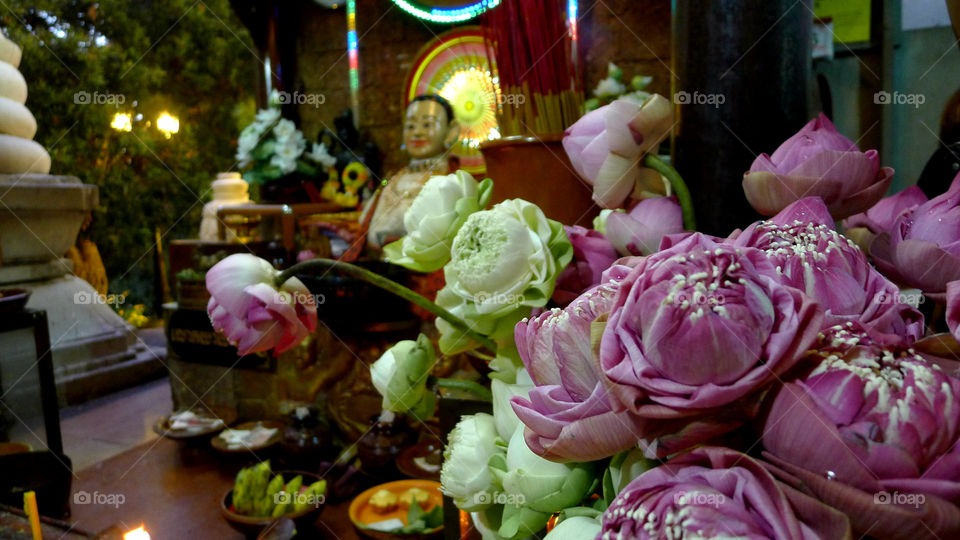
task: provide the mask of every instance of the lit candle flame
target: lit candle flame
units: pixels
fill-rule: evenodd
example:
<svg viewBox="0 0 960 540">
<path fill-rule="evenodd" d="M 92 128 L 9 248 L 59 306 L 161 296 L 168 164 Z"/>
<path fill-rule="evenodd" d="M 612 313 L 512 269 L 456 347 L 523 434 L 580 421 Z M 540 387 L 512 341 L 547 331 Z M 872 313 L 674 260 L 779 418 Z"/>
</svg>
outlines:
<svg viewBox="0 0 960 540">
<path fill-rule="evenodd" d="M 123 535 L 124 540 L 150 540 L 150 535 L 145 529 L 143 525 L 126 533 Z"/>
</svg>

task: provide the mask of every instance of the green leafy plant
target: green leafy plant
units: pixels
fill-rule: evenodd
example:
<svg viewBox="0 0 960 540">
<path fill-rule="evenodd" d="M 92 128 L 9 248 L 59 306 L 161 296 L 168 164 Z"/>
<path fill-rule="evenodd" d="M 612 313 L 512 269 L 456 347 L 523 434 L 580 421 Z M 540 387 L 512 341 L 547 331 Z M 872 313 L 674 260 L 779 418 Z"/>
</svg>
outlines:
<svg viewBox="0 0 960 540">
<path fill-rule="evenodd" d="M 178 271 L 175 276 L 178 281 L 200 281 L 205 279 L 206 271 L 199 271 L 191 268 Z"/>
<path fill-rule="evenodd" d="M 74 175 L 99 187 L 100 206 L 87 233 L 101 251 L 112 291 L 129 290 L 131 303 L 153 304 L 155 232 L 159 230 L 164 243 L 177 238 L 195 237 L 210 181 L 218 171 L 235 169 L 234 148 L 240 127 L 250 122 L 256 109 L 252 89 L 258 58 L 247 32 L 232 13 L 228 0 L 172 0 L 129 3 L 121 0 L 8 0 L 0 12 L 0 28 L 24 50 L 20 68 L 29 86 L 28 108 L 34 113 L 39 127 L 36 140 L 47 148 L 53 160 L 52 174 Z M 171 133 L 157 130 L 157 119 L 165 112 L 179 119 L 179 132 Z M 110 127 L 118 114 L 129 115 L 130 131 Z"/>
</svg>

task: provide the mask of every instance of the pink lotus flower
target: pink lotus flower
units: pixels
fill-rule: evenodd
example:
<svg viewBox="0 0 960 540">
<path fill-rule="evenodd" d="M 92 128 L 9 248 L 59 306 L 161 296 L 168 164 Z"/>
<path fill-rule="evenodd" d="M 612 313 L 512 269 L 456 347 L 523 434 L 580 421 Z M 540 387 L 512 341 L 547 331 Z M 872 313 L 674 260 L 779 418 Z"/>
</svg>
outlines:
<svg viewBox="0 0 960 540">
<path fill-rule="evenodd" d="M 834 218 L 839 219 L 867 210 L 883 197 L 892 179 L 893 169 L 879 166 L 879 159 L 876 150 L 860 152 L 856 144 L 839 133 L 827 117 L 820 114 L 784 143 L 770 156 L 763 154 L 757 157 L 744 177 L 743 186 L 748 201 L 760 214 L 772 216 L 793 202 L 805 197 L 816 196 L 823 198 Z"/>
<path fill-rule="evenodd" d="M 948 327 L 955 338 L 960 342 L 960 281 L 953 281 L 947 284 L 946 297 L 946 319 Z"/>
<path fill-rule="evenodd" d="M 874 235 L 890 231 L 898 218 L 914 209 L 928 200 L 923 191 L 918 186 L 911 186 L 896 194 L 882 199 L 873 206 L 864 212 L 853 215 L 843 220 L 843 229 L 849 229 L 861 227 L 868 229 Z"/>
<path fill-rule="evenodd" d="M 649 452 L 662 453 L 680 450 L 742 423 L 746 416 L 733 416 L 737 422 L 697 422 L 759 400 L 759 393 L 796 364 L 800 354 L 813 342 L 823 320 L 823 310 L 800 291 L 776 282 L 773 263 L 759 250 L 718 243 L 697 233 L 662 251 L 642 259 L 621 284 L 600 343 L 600 365 L 613 394 L 627 410 L 643 418 L 685 422 L 692 428 L 673 440 L 649 440 L 655 436 L 654 430 L 643 435 Z M 660 449 L 653 445 L 667 442 L 671 443 Z M 677 435 L 676 426 L 668 432 Z"/>
<path fill-rule="evenodd" d="M 938 301 L 944 301 L 947 282 L 960 280 L 960 173 L 954 179 L 948 191 L 918 206 L 913 210 L 901 215 L 896 219 L 890 232 L 878 235 L 871 245 L 871 253 L 878 268 L 892 278 L 921 289 L 924 293 Z"/>
<path fill-rule="evenodd" d="M 620 99 L 588 113 L 565 131 L 563 142 L 564 148 L 578 174 L 594 186 L 593 198 L 601 207 L 614 208 L 621 206 L 634 189 L 642 174 L 640 164 L 645 153 L 656 150 L 657 146 L 668 136 L 673 124 L 673 109 L 669 100 L 655 93 L 642 106 L 630 100 Z"/>
<path fill-rule="evenodd" d="M 813 362 L 814 369 L 799 381 L 787 383 L 773 397 L 763 430 L 762 444 L 779 465 L 808 484 L 817 497 L 849 515 L 854 529 L 878 538 L 916 538 L 915 534 L 930 538 L 925 527 L 941 538 L 960 536 L 960 509 L 953 505 L 960 501 L 960 449 L 956 446 L 960 433 L 960 381 L 909 349 L 883 347 L 871 339 L 863 327 L 854 324 L 835 327 L 822 333 L 817 348 L 805 362 Z M 888 493 L 923 494 L 924 498 L 913 498 L 917 505 L 876 504 Z"/>
<path fill-rule="evenodd" d="M 922 337 L 925 329 L 923 315 L 911 306 L 900 302 L 900 289 L 874 269 L 860 249 L 851 240 L 835 232 L 833 220 L 821 198 L 806 198 L 793 203 L 769 220 L 754 223 L 730 242 L 737 246 L 752 247 L 762 250 L 776 266 L 775 278 L 785 285 L 799 289 L 826 308 L 824 326 L 831 326 L 849 321 L 858 321 L 877 332 L 894 335 L 894 342 L 905 337 L 912 342 Z"/>
<path fill-rule="evenodd" d="M 317 327 L 317 316 L 314 297 L 300 280 L 291 278 L 278 288 L 275 283 L 279 273 L 269 262 L 249 254 L 234 254 L 222 260 L 206 273 L 206 286 L 211 295 L 207 309 L 213 327 L 225 335 L 229 342 L 237 347 L 240 356 L 274 349 L 275 355 L 286 351 L 301 341 Z"/>
<path fill-rule="evenodd" d="M 597 231 L 574 225 L 563 227 L 573 247 L 573 261 L 559 274 L 552 298 L 556 302 L 562 306 L 569 303 L 586 290 L 599 283 L 603 272 L 619 257 L 610 242 L 604 235 Z"/>
<path fill-rule="evenodd" d="M 727 448 L 701 447 L 687 454 L 675 457 L 666 464 L 644 472 L 621 491 L 602 516 L 602 530 L 597 539 L 724 538 L 773 538 L 779 540 L 844 540 L 850 538 L 850 524 L 843 514 L 778 481 L 758 462 L 748 456 Z"/>
<path fill-rule="evenodd" d="M 868 254 L 870 254 L 871 245 L 877 235 L 890 232 L 897 218 L 911 211 L 928 200 L 920 187 L 912 186 L 894 195 L 883 199 L 866 211 L 849 217 L 843 220 L 844 234 L 856 242 L 858 246 Z"/>
<path fill-rule="evenodd" d="M 613 212 L 608 215 L 606 222 L 606 231 L 607 237 L 620 255 L 648 255 L 657 251 L 664 236 L 684 232 L 681 207 L 674 196 L 645 199 L 638 203 L 628 213 Z"/>
<path fill-rule="evenodd" d="M 627 266 L 613 266 L 605 275 L 602 283 L 580 296 L 563 310 L 555 308 L 529 320 L 525 319 L 515 327 L 515 341 L 528 372 L 536 385 L 529 393 L 529 399 L 515 396 L 512 401 L 513 408 L 526 427 L 525 436 L 528 447 L 542 457 L 554 460 L 590 461 L 603 458 L 635 446 L 639 438 L 640 421 L 621 409 L 614 412 L 615 400 L 608 395 L 591 348 L 591 323 L 609 310 L 621 280 L 630 272 Z"/>
</svg>

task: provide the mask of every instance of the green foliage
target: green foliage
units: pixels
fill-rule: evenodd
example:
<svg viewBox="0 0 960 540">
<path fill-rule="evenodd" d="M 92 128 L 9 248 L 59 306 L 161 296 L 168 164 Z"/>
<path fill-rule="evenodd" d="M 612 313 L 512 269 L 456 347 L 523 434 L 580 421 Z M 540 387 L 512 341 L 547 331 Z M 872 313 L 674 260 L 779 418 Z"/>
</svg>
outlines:
<svg viewBox="0 0 960 540">
<path fill-rule="evenodd" d="M 0 24 L 8 36 L 23 48 L 22 72 L 29 86 L 28 106 L 39 122 L 36 139 L 48 149 L 53 160 L 52 173 L 73 175 L 100 187 L 100 206 L 87 233 L 98 246 L 104 261 L 112 291 L 131 290 L 130 302 L 152 305 L 153 289 L 154 230 L 159 227 L 165 243 L 172 239 L 195 237 L 211 180 L 218 171 L 236 169 L 234 154 L 237 132 L 252 119 L 250 111 L 255 111 L 253 92 L 258 59 L 248 33 L 231 11 L 228 0 L 142 0 L 134 3 L 122 0 L 8 0 L 0 14 Z M 157 117 L 165 110 L 180 119 L 180 131 L 168 138 L 155 127 Z M 135 118 L 131 132 L 116 131 L 109 126 L 116 112 L 129 113 Z"/>
<path fill-rule="evenodd" d="M 198 271 L 192 268 L 188 268 L 177 272 L 175 276 L 178 281 L 200 281 L 205 279 L 206 272 Z"/>
<path fill-rule="evenodd" d="M 423 534 L 443 525 L 443 509 L 441 505 L 437 505 L 432 508 L 430 512 L 426 512 L 417 500 L 412 500 L 408 512 L 407 521 L 407 525 L 400 530 L 401 534 Z"/>
</svg>

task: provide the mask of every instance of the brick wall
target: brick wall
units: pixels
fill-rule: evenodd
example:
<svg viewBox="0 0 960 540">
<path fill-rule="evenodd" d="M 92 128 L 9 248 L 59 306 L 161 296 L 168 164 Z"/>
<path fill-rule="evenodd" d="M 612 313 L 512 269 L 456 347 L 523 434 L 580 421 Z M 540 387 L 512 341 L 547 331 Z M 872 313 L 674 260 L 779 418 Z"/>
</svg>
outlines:
<svg viewBox="0 0 960 540">
<path fill-rule="evenodd" d="M 407 14 L 388 0 L 357 0 L 357 33 L 359 40 L 360 84 L 360 129 L 379 146 L 384 155 L 384 171 L 396 170 L 406 162 L 400 148 L 402 112 L 402 94 L 406 76 L 413 60 L 422 46 L 450 27 L 427 23 Z M 605 76 L 607 61 L 613 61 L 624 70 L 626 79 L 636 74 L 654 75 L 653 90 L 667 96 L 670 86 L 670 3 L 666 0 L 581 0 L 580 5 L 580 23 L 581 45 L 586 67 L 585 78 L 586 88 L 591 89 Z M 312 137 L 326 126 L 332 130 L 334 117 L 349 106 L 348 61 L 346 50 L 346 18 L 344 9 L 330 10 L 305 2 L 298 42 L 298 87 L 303 92 L 325 94 L 325 103 L 319 107 L 301 106 L 300 115 L 305 136 Z"/>
</svg>

